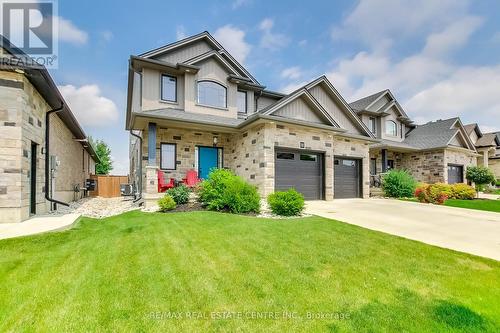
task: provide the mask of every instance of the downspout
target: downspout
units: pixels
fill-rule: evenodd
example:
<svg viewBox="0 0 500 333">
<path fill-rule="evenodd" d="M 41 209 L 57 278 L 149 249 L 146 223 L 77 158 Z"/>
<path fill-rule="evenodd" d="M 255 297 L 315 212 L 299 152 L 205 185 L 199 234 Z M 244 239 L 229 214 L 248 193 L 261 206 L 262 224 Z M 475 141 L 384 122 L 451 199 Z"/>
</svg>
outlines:
<svg viewBox="0 0 500 333">
<path fill-rule="evenodd" d="M 64 105 L 62 102 L 60 108 L 50 110 L 46 113 L 45 124 L 45 199 L 50 202 L 57 204 L 60 204 L 65 206 L 69 206 L 69 204 L 64 202 L 59 201 L 50 197 L 49 190 L 50 166 L 49 168 L 50 158 L 49 148 L 50 146 L 49 141 L 50 141 L 49 137 L 50 131 L 50 122 L 49 118 L 50 114 L 59 112 L 63 110 Z"/>
<path fill-rule="evenodd" d="M 142 199 L 142 151 L 142 137 L 134 133 L 133 134 L 133 130 L 130 130 L 130 134 L 135 137 L 138 138 L 139 142 L 139 150 L 138 169 L 139 176 L 138 178 L 139 185 L 138 183 L 139 190 L 139 197 L 133 200 L 133 204 Z"/>
</svg>

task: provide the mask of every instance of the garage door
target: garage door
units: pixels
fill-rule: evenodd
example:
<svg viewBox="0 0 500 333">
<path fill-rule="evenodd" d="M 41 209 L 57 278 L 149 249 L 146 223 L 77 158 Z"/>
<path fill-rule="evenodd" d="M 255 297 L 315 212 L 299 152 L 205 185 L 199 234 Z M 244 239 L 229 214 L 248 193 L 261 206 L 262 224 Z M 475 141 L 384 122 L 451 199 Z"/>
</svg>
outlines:
<svg viewBox="0 0 500 333">
<path fill-rule="evenodd" d="M 463 166 L 461 165 L 448 165 L 448 183 L 451 184 L 458 183 L 462 183 L 463 181 Z"/>
<path fill-rule="evenodd" d="M 283 191 L 294 187 L 298 192 L 302 193 L 307 200 L 317 200 L 323 198 L 323 175 L 322 154 L 304 151 L 289 151 L 285 150 L 279 151 L 277 150 L 275 154 L 275 190 Z"/>
<path fill-rule="evenodd" d="M 361 166 L 360 160 L 355 159 L 343 158 L 339 158 L 335 157 L 334 162 L 334 198 L 357 198 L 361 196 L 360 184 L 361 178 Z"/>
</svg>

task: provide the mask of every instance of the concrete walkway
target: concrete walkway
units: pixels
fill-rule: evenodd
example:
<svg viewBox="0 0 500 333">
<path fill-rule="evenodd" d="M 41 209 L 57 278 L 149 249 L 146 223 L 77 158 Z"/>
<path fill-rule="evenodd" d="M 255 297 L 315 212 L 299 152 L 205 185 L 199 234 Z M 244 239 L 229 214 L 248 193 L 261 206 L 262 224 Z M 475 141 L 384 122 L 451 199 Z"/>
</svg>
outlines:
<svg viewBox="0 0 500 333">
<path fill-rule="evenodd" d="M 306 212 L 320 216 L 403 237 L 442 247 L 498 260 L 500 261 L 500 213 L 482 211 L 409 202 L 387 199 L 342 199 L 331 201 L 308 201 L 306 207 Z"/>
<path fill-rule="evenodd" d="M 48 216 L 36 217 L 20 223 L 10 223 L 0 224 L 0 239 L 12 238 L 16 237 L 36 234 L 51 231 L 62 230 L 70 227 L 77 221 L 81 214 L 64 214 L 66 215 L 54 216 Z"/>
</svg>

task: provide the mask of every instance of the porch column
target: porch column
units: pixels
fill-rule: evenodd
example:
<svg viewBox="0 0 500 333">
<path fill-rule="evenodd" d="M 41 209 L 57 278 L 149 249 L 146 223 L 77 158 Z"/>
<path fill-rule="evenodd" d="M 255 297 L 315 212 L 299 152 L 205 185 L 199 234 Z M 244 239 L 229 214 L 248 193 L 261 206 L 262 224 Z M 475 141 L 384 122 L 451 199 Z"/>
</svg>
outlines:
<svg viewBox="0 0 500 333">
<path fill-rule="evenodd" d="M 388 172 L 387 171 L 388 167 L 387 154 L 387 149 L 382 149 L 381 151 L 382 173 Z"/>
<path fill-rule="evenodd" d="M 489 149 L 484 151 L 483 152 L 483 166 L 487 168 L 489 167 L 488 162 L 490 161 L 488 160 L 489 154 Z"/>
<path fill-rule="evenodd" d="M 156 164 L 156 123 L 149 123 L 148 126 L 148 165 L 151 166 L 155 166 Z"/>
</svg>

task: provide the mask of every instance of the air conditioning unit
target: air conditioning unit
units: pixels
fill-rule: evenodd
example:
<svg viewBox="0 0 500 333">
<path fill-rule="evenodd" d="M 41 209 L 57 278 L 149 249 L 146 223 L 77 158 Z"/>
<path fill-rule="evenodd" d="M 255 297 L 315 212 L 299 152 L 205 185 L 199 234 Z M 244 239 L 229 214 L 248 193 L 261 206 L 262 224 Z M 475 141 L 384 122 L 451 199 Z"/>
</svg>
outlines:
<svg viewBox="0 0 500 333">
<path fill-rule="evenodd" d="M 134 189 L 132 184 L 121 184 L 120 187 L 120 191 L 122 196 L 133 196 L 134 194 Z"/>
</svg>

